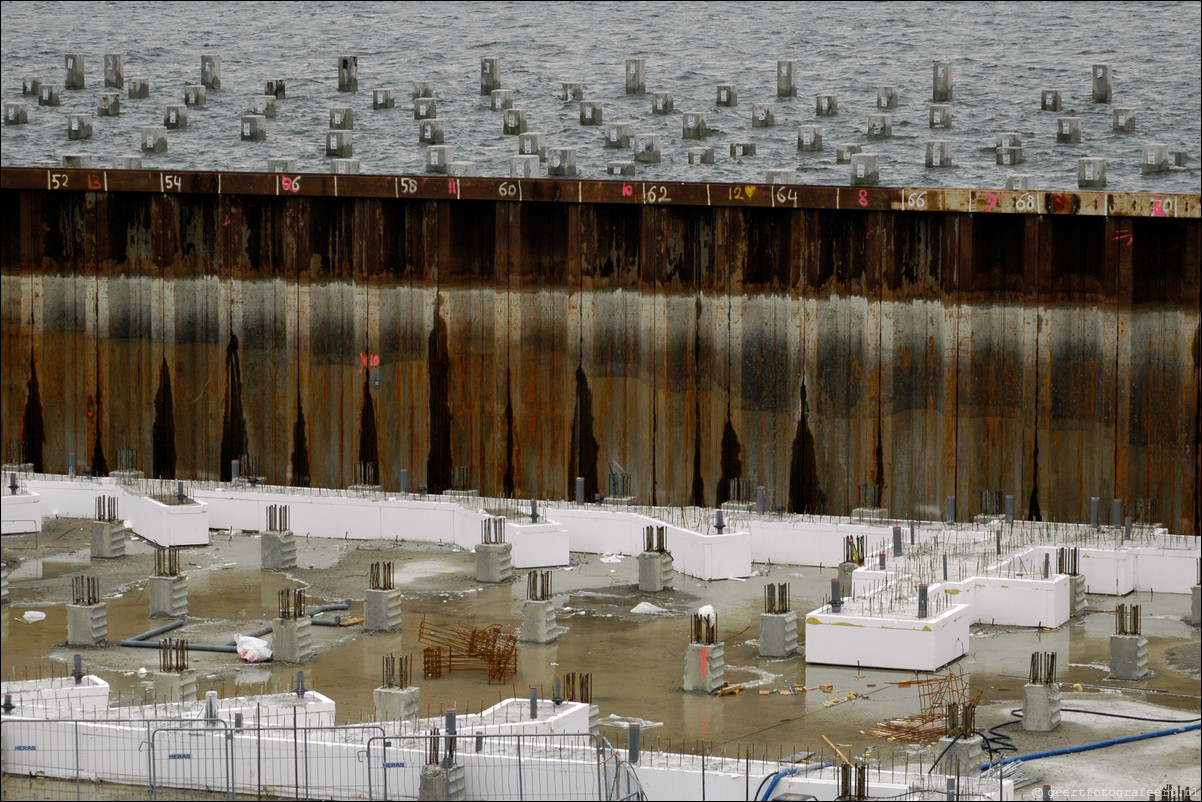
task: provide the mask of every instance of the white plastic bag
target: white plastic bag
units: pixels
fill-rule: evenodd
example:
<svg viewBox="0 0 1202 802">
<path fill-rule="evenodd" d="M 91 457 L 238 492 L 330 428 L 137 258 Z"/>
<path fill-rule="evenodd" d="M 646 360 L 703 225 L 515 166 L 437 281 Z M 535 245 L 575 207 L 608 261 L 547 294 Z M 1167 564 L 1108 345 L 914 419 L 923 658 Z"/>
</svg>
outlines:
<svg viewBox="0 0 1202 802">
<path fill-rule="evenodd" d="M 272 660 L 272 650 L 266 641 L 252 636 L 236 635 L 235 640 L 237 651 L 241 659 L 247 662 L 254 663 Z"/>
</svg>

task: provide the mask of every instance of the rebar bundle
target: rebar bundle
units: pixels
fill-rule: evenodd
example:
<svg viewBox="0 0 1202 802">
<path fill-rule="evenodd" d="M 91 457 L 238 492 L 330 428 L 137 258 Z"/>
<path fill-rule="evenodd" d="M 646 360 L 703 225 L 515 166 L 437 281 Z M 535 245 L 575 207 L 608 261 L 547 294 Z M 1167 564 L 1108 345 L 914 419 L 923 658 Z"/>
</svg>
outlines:
<svg viewBox="0 0 1202 802">
<path fill-rule="evenodd" d="M 1116 606 L 1115 624 L 1115 634 L 1122 635 L 1141 635 L 1141 608 L 1139 604 L 1129 605 L 1120 604 Z"/>
<path fill-rule="evenodd" d="M 94 605 L 99 603 L 99 585 L 98 578 L 93 576 L 74 576 L 72 580 L 72 591 L 73 605 Z"/>
<path fill-rule="evenodd" d="M 278 592 L 278 606 L 279 618 L 283 620 L 297 620 L 305 616 L 305 589 L 283 589 Z"/>
<path fill-rule="evenodd" d="M 895 719 L 878 724 L 874 734 L 912 744 L 929 744 L 948 734 L 947 723 L 948 708 L 950 704 L 971 705 L 973 710 L 970 718 L 975 717 L 975 709 L 983 694 L 983 690 L 973 686 L 964 679 L 963 675 L 949 670 L 948 674 L 901 684 L 912 684 L 918 686 L 920 705 L 919 715 Z M 958 720 L 963 721 L 962 708 L 957 714 Z"/>
<path fill-rule="evenodd" d="M 1041 684 L 1050 685 L 1055 683 L 1057 653 L 1051 652 L 1032 652 L 1031 661 L 1028 681 L 1032 684 Z"/>
<path fill-rule="evenodd" d="M 866 535 L 858 535 L 856 536 L 848 536 L 844 542 L 844 562 L 856 562 L 860 567 L 864 565 L 866 552 Z"/>
<path fill-rule="evenodd" d="M 946 705 L 945 719 L 948 737 L 971 737 L 975 729 L 975 720 L 976 704 L 971 702 L 951 702 Z"/>
<path fill-rule="evenodd" d="M 426 765 L 430 765 L 437 766 L 440 762 L 440 730 L 437 728 L 432 728 L 427 739 L 426 760 Z"/>
<path fill-rule="evenodd" d="M 500 544 L 505 542 L 505 528 L 506 518 L 502 516 L 496 516 L 485 519 L 481 521 L 481 542 L 485 544 Z"/>
<path fill-rule="evenodd" d="M 188 641 L 166 638 L 159 641 L 160 671 L 165 672 L 183 672 L 188 668 L 189 660 Z"/>
<path fill-rule="evenodd" d="M 788 583 L 784 583 L 774 584 L 770 583 L 765 586 L 764 607 L 765 613 L 774 614 L 783 614 L 789 612 L 789 588 Z"/>
<path fill-rule="evenodd" d="M 585 703 L 591 703 L 591 673 L 578 674 L 574 672 L 570 672 L 563 675 L 564 697 L 569 701 Z"/>
<path fill-rule="evenodd" d="M 452 469 L 452 489 L 461 491 L 470 489 L 470 475 L 468 466 L 454 466 Z"/>
<path fill-rule="evenodd" d="M 271 532 L 281 532 L 288 531 L 290 527 L 290 510 L 288 505 L 283 504 L 275 505 L 267 505 L 266 512 L 266 531 Z"/>
<path fill-rule="evenodd" d="M 545 601 L 550 599 L 552 595 L 552 572 L 548 570 L 538 572 L 532 571 L 528 573 L 527 582 L 527 599 L 531 601 Z"/>
<path fill-rule="evenodd" d="M 155 550 L 155 576 L 160 577 L 174 577 L 179 576 L 180 570 L 180 564 L 178 551 L 178 547 L 171 546 L 165 548 L 157 547 Z"/>
<path fill-rule="evenodd" d="M 1057 573 L 1075 576 L 1079 574 L 1079 549 L 1076 547 L 1059 547 L 1057 550 Z"/>
<path fill-rule="evenodd" d="M 138 461 L 138 449 L 135 447 L 119 447 L 117 454 L 117 469 L 121 471 L 137 470 Z"/>
<path fill-rule="evenodd" d="M 369 571 L 369 587 L 373 590 L 394 590 L 393 573 L 394 564 L 391 562 L 375 562 L 371 564 Z"/>
<path fill-rule="evenodd" d="M 411 656 L 403 655 L 398 659 L 396 655 L 390 652 L 382 657 L 382 672 L 383 676 L 382 687 L 389 688 L 406 688 L 410 686 L 411 670 Z"/>
<path fill-rule="evenodd" d="M 716 614 L 710 615 L 706 615 L 695 613 L 692 617 L 692 643 L 712 645 L 717 642 L 716 634 L 717 628 Z"/>
<path fill-rule="evenodd" d="M 378 484 L 377 477 L 377 464 L 373 461 L 358 461 L 355 467 L 355 484 L 359 486 L 373 486 Z"/>
<path fill-rule="evenodd" d="M 118 500 L 116 496 L 100 496 L 96 498 L 96 515 L 95 520 L 110 523 L 117 519 L 118 515 Z"/>
<path fill-rule="evenodd" d="M 649 552 L 666 553 L 666 526 L 653 526 L 649 525 L 644 527 L 644 551 Z"/>
</svg>

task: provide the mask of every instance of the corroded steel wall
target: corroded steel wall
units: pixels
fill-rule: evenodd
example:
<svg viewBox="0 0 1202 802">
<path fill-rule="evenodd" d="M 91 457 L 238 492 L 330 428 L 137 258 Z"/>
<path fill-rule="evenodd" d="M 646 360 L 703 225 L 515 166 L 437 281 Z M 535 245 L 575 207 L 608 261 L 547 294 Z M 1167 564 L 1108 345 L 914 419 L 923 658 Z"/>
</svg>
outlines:
<svg viewBox="0 0 1202 802">
<path fill-rule="evenodd" d="M 355 483 L 357 462 L 375 462 L 385 488 L 397 488 L 401 469 L 438 491 L 466 468 L 468 485 L 495 495 L 573 497 L 575 476 L 586 476 L 587 493 L 606 492 L 611 460 L 630 473 L 632 495 L 660 504 L 719 504 L 735 479 L 767 487 L 772 505 L 841 515 L 867 503 L 862 488 L 877 485 L 891 515 L 940 517 L 946 495 L 956 495 L 961 521 L 979 512 L 982 489 L 1014 493 L 1020 515 L 1084 521 L 1091 497 L 1114 498 L 1155 500 L 1154 517 L 1179 532 L 1199 532 L 1200 231 L 1197 198 L 973 192 L 918 191 L 561 182 L 302 176 L 294 191 L 277 176 L 5 170 L 3 174 L 2 433 L 7 458 L 62 472 L 73 449 L 83 464 L 113 471 L 121 451 L 150 477 L 228 477 L 230 457 L 251 454 L 269 481 L 339 487 Z"/>
</svg>

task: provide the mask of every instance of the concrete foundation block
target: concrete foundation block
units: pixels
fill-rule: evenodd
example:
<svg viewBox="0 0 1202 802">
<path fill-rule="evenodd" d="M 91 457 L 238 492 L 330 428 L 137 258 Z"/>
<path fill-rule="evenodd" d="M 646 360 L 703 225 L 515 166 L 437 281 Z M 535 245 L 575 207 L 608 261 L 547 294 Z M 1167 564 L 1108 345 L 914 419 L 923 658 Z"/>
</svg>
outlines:
<svg viewBox="0 0 1202 802">
<path fill-rule="evenodd" d="M 1070 592 L 1070 618 L 1084 613 L 1087 608 L 1086 585 L 1086 578 L 1084 574 L 1078 574 L 1069 578 Z"/>
<path fill-rule="evenodd" d="M 242 141 L 262 141 L 266 139 L 267 130 L 266 121 L 267 119 L 265 115 L 256 115 L 243 115 L 241 118 L 241 131 L 240 136 Z"/>
<path fill-rule="evenodd" d="M 628 161 L 611 161 L 607 163 L 607 174 L 613 176 L 629 176 L 631 177 L 636 175 L 636 166 L 634 162 Z"/>
<path fill-rule="evenodd" d="M 103 92 L 98 95 L 97 110 L 97 116 L 120 116 L 120 94 L 116 92 Z"/>
<path fill-rule="evenodd" d="M 524 155 L 518 155 L 509 157 L 509 176 L 512 178 L 537 178 L 539 175 L 539 167 L 540 161 L 538 156 L 534 155 L 522 156 Z"/>
<path fill-rule="evenodd" d="M 851 156 L 851 169 L 850 186 L 869 186 L 877 184 L 879 180 L 879 155 L 858 153 Z"/>
<path fill-rule="evenodd" d="M 1190 624 L 1197 626 L 1202 622 L 1202 586 L 1195 585 L 1191 589 L 1191 608 L 1189 620 Z"/>
<path fill-rule="evenodd" d="M 1110 636 L 1110 650 L 1111 654 L 1109 679 L 1122 680 L 1141 680 L 1149 674 L 1147 641 L 1144 637 L 1137 635 L 1115 635 Z"/>
<path fill-rule="evenodd" d="M 702 139 L 708 136 L 709 130 L 704 113 L 698 112 L 685 112 L 682 116 L 682 139 Z"/>
<path fill-rule="evenodd" d="M 590 704 L 589 711 L 589 731 L 592 735 L 597 736 L 599 735 L 600 716 L 599 706 Z"/>
<path fill-rule="evenodd" d="M 631 127 L 629 123 L 611 123 L 606 126 L 606 133 L 604 147 L 610 149 L 625 149 L 631 147 Z"/>
<path fill-rule="evenodd" d="M 774 105 L 770 103 L 754 103 L 752 114 L 752 128 L 770 127 L 775 126 L 775 114 Z"/>
<path fill-rule="evenodd" d="M 93 131 L 92 118 L 92 114 L 71 114 L 68 118 L 68 125 L 67 134 L 68 140 L 81 140 L 91 138 Z"/>
<path fill-rule="evenodd" d="M 819 151 L 823 150 L 823 130 L 820 126 L 810 125 L 803 125 L 799 127 L 797 143 L 797 149 L 800 151 Z"/>
<path fill-rule="evenodd" d="M 868 119 L 867 136 L 871 139 L 882 139 L 890 137 L 892 132 L 892 115 L 888 114 L 869 114 Z"/>
<path fill-rule="evenodd" d="M 67 621 L 68 627 L 67 642 L 69 646 L 94 647 L 103 644 L 107 639 L 107 606 L 104 602 L 93 605 L 67 605 Z"/>
<path fill-rule="evenodd" d="M 91 169 L 93 165 L 92 155 L 84 154 L 64 154 L 62 157 L 62 166 L 67 168 L 78 169 Z"/>
<path fill-rule="evenodd" d="M 634 160 L 640 163 L 657 163 L 661 162 L 662 152 L 661 137 L 657 135 L 649 135 L 641 134 L 635 136 L 633 140 Z"/>
<path fill-rule="evenodd" d="M 519 135 L 518 139 L 519 145 L 519 154 L 524 155 L 537 155 L 542 163 L 547 160 L 547 149 L 545 143 L 545 134 L 542 132 L 528 132 Z"/>
<path fill-rule="evenodd" d="M 326 134 L 326 155 L 339 158 L 351 158 L 353 155 L 353 131 L 347 130 L 329 130 Z"/>
<path fill-rule="evenodd" d="M 739 158 L 755 156 L 757 151 L 757 145 L 753 142 L 744 141 L 731 143 L 730 148 L 730 158 Z"/>
<path fill-rule="evenodd" d="M 730 84 L 717 85 L 716 104 L 720 106 L 730 107 L 737 106 L 737 86 Z"/>
<path fill-rule="evenodd" d="M 294 534 L 290 530 L 278 533 L 268 532 L 263 533 L 260 540 L 261 570 L 278 571 L 296 567 L 297 548 Z"/>
<path fill-rule="evenodd" d="M 503 121 L 502 132 L 507 135 L 513 135 L 517 136 L 527 132 L 528 126 L 526 111 L 524 109 L 508 108 L 503 111 Z M 598 106 L 597 113 L 598 120 L 600 117 L 600 109 Z"/>
<path fill-rule="evenodd" d="M 694 148 L 689 148 L 687 152 L 688 161 L 689 165 L 706 164 L 715 164 L 715 155 L 714 148 L 710 147 L 696 147 Z"/>
<path fill-rule="evenodd" d="M 487 583 L 498 583 L 510 581 L 513 577 L 512 554 L 512 543 L 497 543 L 495 544 L 480 544 L 476 545 L 477 567 L 476 578 L 478 582 Z"/>
<path fill-rule="evenodd" d="M 791 611 L 782 614 L 776 613 L 772 614 L 766 613 L 760 615 L 759 656 L 767 658 L 784 658 L 796 654 L 798 645 L 798 621 L 796 612 Z"/>
<path fill-rule="evenodd" d="M 431 97 L 419 97 L 413 99 L 413 116 L 414 120 L 437 119 L 437 104 L 435 99 Z"/>
<path fill-rule="evenodd" d="M 1079 158 L 1078 163 L 1078 187 L 1083 188 L 1101 188 L 1106 186 L 1106 168 L 1107 160 L 1103 158 Z"/>
<path fill-rule="evenodd" d="M 39 83 L 38 100 L 39 106 L 48 106 L 55 107 L 61 105 L 61 88 L 58 84 L 44 83 Z"/>
<path fill-rule="evenodd" d="M 844 143 L 836 146 L 836 163 L 850 163 L 853 156 L 861 152 L 861 145 L 854 143 Z M 853 511 L 853 518 L 855 517 Z"/>
<path fill-rule="evenodd" d="M 398 688 L 378 687 L 373 692 L 377 721 L 401 721 L 414 722 L 419 716 L 420 688 L 416 687 Z"/>
<path fill-rule="evenodd" d="M 490 99 L 490 107 L 492 111 L 501 111 L 513 107 L 513 94 L 512 90 L 506 89 L 496 89 L 491 92 Z"/>
<path fill-rule="evenodd" d="M 365 632 L 393 632 L 401 629 L 402 619 L 401 591 L 396 589 L 387 590 L 377 589 L 367 589 L 364 605 L 364 622 L 363 627 Z"/>
<path fill-rule="evenodd" d="M 252 100 L 252 109 L 254 114 L 262 116 L 268 119 L 275 119 L 277 115 L 277 98 L 273 95 L 260 95 L 254 96 Z"/>
<path fill-rule="evenodd" d="M 431 145 L 426 147 L 426 172 L 431 173 L 445 174 L 447 169 L 447 164 L 453 160 L 453 146 L 449 145 Z"/>
<path fill-rule="evenodd" d="M 181 129 L 186 127 L 188 123 L 187 107 L 180 105 L 170 105 L 165 108 L 163 118 L 163 123 L 165 128 L 171 130 Z"/>
<path fill-rule="evenodd" d="M 1027 683 L 1023 690 L 1023 709 L 1022 730 L 1032 732 L 1050 732 L 1060 725 L 1061 718 L 1061 691 L 1059 685 L 1051 684 Z"/>
<path fill-rule="evenodd" d="M 638 555 L 639 577 L 639 590 L 643 592 L 659 592 L 672 589 L 673 584 L 672 574 L 673 568 L 672 556 L 665 552 L 643 552 Z"/>
<path fill-rule="evenodd" d="M 167 150 L 167 128 L 162 126 L 157 127 L 142 127 L 141 146 L 143 152 L 154 153 L 165 153 Z"/>
<path fill-rule="evenodd" d="M 844 598 L 850 598 L 852 594 L 853 580 L 853 573 L 860 565 L 853 561 L 841 562 L 838 568 L 838 574 Z"/>
<path fill-rule="evenodd" d="M 449 767 L 444 767 L 440 765 L 427 765 L 422 768 L 420 777 L 418 799 L 422 800 L 456 802 L 467 799 L 466 791 L 465 770 L 463 764 L 457 764 Z"/>
<path fill-rule="evenodd" d="M 197 700 L 197 675 L 195 670 L 187 670 L 183 672 L 154 673 L 154 697 L 156 701 L 169 703 L 176 702 L 191 702 Z"/>
<path fill-rule="evenodd" d="M 419 132 L 419 142 L 423 144 L 432 145 L 439 145 L 444 143 L 445 139 L 445 132 L 443 122 L 438 120 L 426 120 L 421 122 L 418 128 Z"/>
<path fill-rule="evenodd" d="M 186 576 L 163 577 L 155 576 L 149 578 L 150 612 L 150 618 L 175 618 L 188 613 L 187 582 Z"/>
<path fill-rule="evenodd" d="M 603 121 L 603 106 L 601 102 L 595 101 L 582 101 L 579 106 L 579 121 L 581 125 L 601 125 Z M 524 129 L 514 133 L 523 133 Z"/>
<path fill-rule="evenodd" d="M 660 115 L 667 115 L 674 112 L 674 97 L 672 93 L 663 92 L 653 93 L 653 99 L 652 108 L 653 114 Z"/>
<path fill-rule="evenodd" d="M 522 618 L 519 641 L 523 643 L 547 644 L 556 641 L 560 633 L 560 629 L 556 623 L 555 607 L 549 599 L 544 601 L 528 601 L 523 605 Z"/>
<path fill-rule="evenodd" d="M 275 619 L 273 623 L 273 638 L 272 649 L 274 662 L 301 664 L 308 662 L 314 654 L 311 618 L 290 619 Z"/>
<path fill-rule="evenodd" d="M 28 112 L 29 108 L 28 104 L 19 102 L 5 102 L 4 107 L 4 124 L 9 125 L 28 124 Z"/>
<path fill-rule="evenodd" d="M 1141 169 L 1142 175 L 1168 172 L 1170 163 L 1168 145 L 1152 143 L 1142 146 Z"/>
<path fill-rule="evenodd" d="M 31 75 L 26 75 L 23 77 L 22 90 L 22 95 L 36 98 L 39 96 L 39 92 L 42 81 L 41 76 Z"/>
<path fill-rule="evenodd" d="M 688 645 L 684 659 L 683 690 L 689 692 L 712 693 L 723 687 L 725 664 L 723 643 L 711 644 L 693 644 Z"/>
<path fill-rule="evenodd" d="M 133 78 L 129 80 L 128 89 L 128 99 L 144 99 L 149 97 L 150 85 L 149 79 L 145 78 Z"/>
<path fill-rule="evenodd" d="M 571 177 L 576 175 L 577 170 L 576 163 L 576 148 L 548 148 L 547 176 Z"/>
<path fill-rule="evenodd" d="M 941 774 L 957 776 L 979 776 L 979 767 L 985 760 L 983 754 L 983 738 L 977 734 L 967 738 L 961 737 L 953 743 L 951 738 L 947 737 L 940 738 L 936 746 L 936 754 L 947 750 L 935 769 Z"/>
<path fill-rule="evenodd" d="M 125 556 L 126 544 L 126 537 L 129 531 L 121 521 L 112 522 L 92 521 L 91 558 L 96 559 L 113 559 Z"/>
<path fill-rule="evenodd" d="M 184 101 L 186 106 L 202 106 L 206 105 L 206 88 L 202 85 L 185 85 Z"/>
</svg>

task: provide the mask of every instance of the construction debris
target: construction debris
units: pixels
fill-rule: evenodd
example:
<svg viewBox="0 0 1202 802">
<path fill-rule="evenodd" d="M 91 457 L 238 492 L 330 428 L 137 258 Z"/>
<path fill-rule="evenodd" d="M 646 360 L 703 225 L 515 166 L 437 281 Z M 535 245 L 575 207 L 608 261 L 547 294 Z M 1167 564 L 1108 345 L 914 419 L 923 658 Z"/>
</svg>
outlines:
<svg viewBox="0 0 1202 802">
<path fill-rule="evenodd" d="M 423 617 L 419 629 L 418 640 L 435 648 L 437 654 L 424 656 L 424 661 L 427 666 L 426 676 L 439 676 L 443 665 L 450 671 L 481 670 L 487 672 L 489 682 L 502 682 L 517 672 L 517 652 L 518 636 L 509 628 L 496 624 L 483 628 L 462 625 L 458 626 L 444 627 L 431 624 Z M 433 668 L 436 661 L 439 668 Z"/>
</svg>

